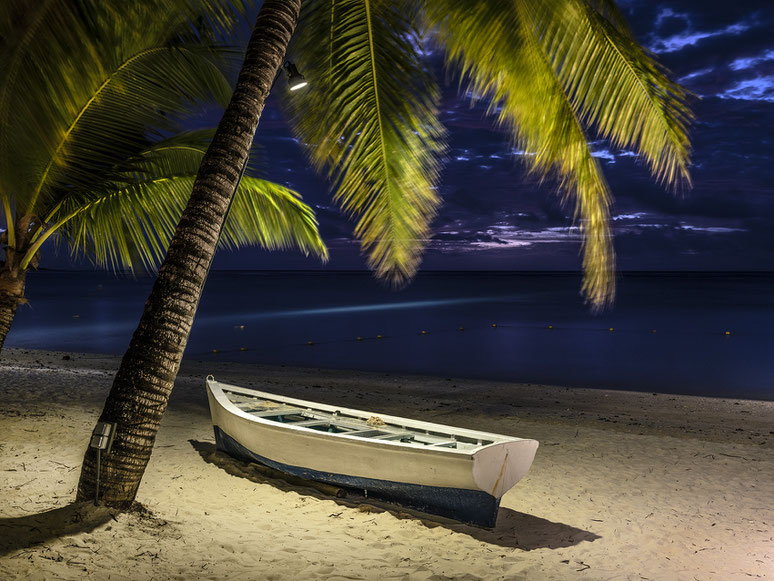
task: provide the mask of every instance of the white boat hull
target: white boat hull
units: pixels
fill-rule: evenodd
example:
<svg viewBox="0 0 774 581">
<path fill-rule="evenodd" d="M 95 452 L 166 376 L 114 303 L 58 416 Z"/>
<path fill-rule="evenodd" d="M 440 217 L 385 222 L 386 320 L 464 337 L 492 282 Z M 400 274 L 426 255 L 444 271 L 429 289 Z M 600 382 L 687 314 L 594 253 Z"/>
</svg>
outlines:
<svg viewBox="0 0 774 581">
<path fill-rule="evenodd" d="M 446 431 L 452 430 L 465 436 L 498 440 L 474 450 L 457 450 L 321 432 L 252 416 L 233 404 L 223 390 L 252 393 L 318 410 L 358 413 L 367 418 L 370 413 L 287 398 L 207 380 L 208 395 L 218 449 L 238 458 L 262 463 L 284 472 L 309 479 L 368 491 L 369 495 L 435 514 L 482 526 L 493 526 L 501 496 L 525 475 L 531 464 L 538 446 L 536 440 L 520 439 L 382 415 L 385 421 L 415 429 Z"/>
</svg>

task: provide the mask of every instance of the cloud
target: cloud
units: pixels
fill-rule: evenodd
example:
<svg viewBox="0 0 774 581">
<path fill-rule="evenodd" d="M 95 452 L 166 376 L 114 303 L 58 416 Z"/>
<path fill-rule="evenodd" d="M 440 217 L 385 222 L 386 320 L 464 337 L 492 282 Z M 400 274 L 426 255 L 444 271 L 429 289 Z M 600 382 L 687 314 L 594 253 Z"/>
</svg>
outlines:
<svg viewBox="0 0 774 581">
<path fill-rule="evenodd" d="M 612 217 L 612 221 L 616 222 L 619 221 L 624 221 L 637 220 L 645 217 L 649 215 L 648 213 L 644 212 L 637 212 L 629 214 L 619 214 Z"/>
<path fill-rule="evenodd" d="M 655 30 L 662 36 L 673 36 L 684 32 L 690 25 L 688 15 L 684 13 L 677 14 L 670 8 L 664 8 L 657 15 L 654 25 Z"/>
<path fill-rule="evenodd" d="M 541 229 L 523 229 L 511 224 L 494 224 L 483 230 L 472 230 L 440 231 L 433 237 L 431 244 L 435 249 L 444 252 L 462 252 L 466 253 L 479 252 L 483 250 L 500 249 L 529 248 L 537 245 L 573 242 L 577 243 L 580 239 L 580 230 L 576 227 L 548 227 Z"/>
<path fill-rule="evenodd" d="M 737 58 L 731 62 L 730 67 L 733 70 L 741 70 L 754 68 L 763 63 L 774 60 L 774 49 L 768 50 L 761 54 L 751 57 Z"/>
<path fill-rule="evenodd" d="M 759 77 L 739 81 L 731 87 L 718 95 L 721 99 L 736 99 L 758 101 L 774 102 L 774 76 L 769 76 L 765 77 Z"/>
<path fill-rule="evenodd" d="M 743 228 L 717 227 L 698 226 L 687 224 L 681 224 L 676 228 L 693 232 L 704 232 L 712 234 L 727 234 L 737 232 L 744 232 L 747 230 Z"/>
<path fill-rule="evenodd" d="M 742 33 L 750 29 L 750 25 L 744 22 L 731 24 L 717 30 L 711 31 L 693 31 L 683 32 L 664 38 L 656 38 L 649 48 L 656 53 L 667 53 L 679 51 L 686 47 L 695 45 L 704 39 L 720 36 L 738 36 Z"/>
<path fill-rule="evenodd" d="M 690 73 L 682 76 L 677 79 L 680 83 L 683 83 L 715 73 L 713 68 L 704 68 Z"/>
<path fill-rule="evenodd" d="M 596 157 L 597 158 L 602 159 L 610 163 L 615 163 L 616 157 L 614 153 L 609 150 L 605 149 L 598 149 L 591 152 L 592 157 Z"/>
</svg>

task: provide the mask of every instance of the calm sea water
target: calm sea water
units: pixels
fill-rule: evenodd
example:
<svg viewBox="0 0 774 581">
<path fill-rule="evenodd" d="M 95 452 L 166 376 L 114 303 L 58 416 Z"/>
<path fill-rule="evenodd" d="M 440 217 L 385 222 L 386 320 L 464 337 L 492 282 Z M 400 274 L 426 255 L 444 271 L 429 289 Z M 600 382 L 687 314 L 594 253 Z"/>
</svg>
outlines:
<svg viewBox="0 0 774 581">
<path fill-rule="evenodd" d="M 186 353 L 187 358 L 426 374 L 447 377 L 470 377 L 572 386 L 774 400 L 774 274 L 621 275 L 618 300 L 613 311 L 594 317 L 578 297 L 578 275 L 501 273 L 422 273 L 410 287 L 397 293 L 383 287 L 366 273 L 213 272 L 208 282 Z M 32 272 L 28 280 L 29 305 L 21 307 L 7 342 L 7 346 L 121 354 L 126 349 L 152 283 L 149 279 L 116 278 L 102 273 Z"/>
</svg>

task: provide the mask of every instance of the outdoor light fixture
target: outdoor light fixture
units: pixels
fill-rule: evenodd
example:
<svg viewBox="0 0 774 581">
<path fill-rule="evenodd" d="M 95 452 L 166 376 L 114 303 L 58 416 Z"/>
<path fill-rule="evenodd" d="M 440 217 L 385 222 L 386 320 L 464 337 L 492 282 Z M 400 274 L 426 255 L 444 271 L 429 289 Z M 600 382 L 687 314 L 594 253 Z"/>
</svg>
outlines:
<svg viewBox="0 0 774 581">
<path fill-rule="evenodd" d="M 109 455 L 112 445 L 116 424 L 107 422 L 98 422 L 93 432 L 89 447 L 97 450 L 97 464 L 96 487 L 94 504 L 98 506 L 100 478 L 100 468 L 101 453 L 103 450 Z"/>
<path fill-rule="evenodd" d="M 286 72 L 290 91 L 295 91 L 307 85 L 308 83 L 303 75 L 299 73 L 299 72 L 295 65 L 292 62 L 288 61 L 284 63 L 283 68 Z"/>
</svg>

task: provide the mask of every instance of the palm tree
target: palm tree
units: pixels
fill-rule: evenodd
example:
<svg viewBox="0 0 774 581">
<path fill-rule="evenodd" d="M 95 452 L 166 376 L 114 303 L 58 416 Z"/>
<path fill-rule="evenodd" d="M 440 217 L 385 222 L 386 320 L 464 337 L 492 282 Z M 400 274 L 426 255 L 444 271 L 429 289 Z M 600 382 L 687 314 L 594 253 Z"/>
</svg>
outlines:
<svg viewBox="0 0 774 581">
<path fill-rule="evenodd" d="M 438 91 L 419 54 L 429 36 L 445 48 L 448 66 L 460 71 L 470 91 L 490 100 L 492 113 L 529 155 L 529 169 L 541 175 L 555 175 L 565 200 L 573 200 L 584 237 L 584 294 L 593 305 L 602 306 L 612 300 L 614 262 L 608 223 L 609 190 L 589 148 L 589 131 L 637 153 L 657 178 L 672 187 L 688 181 L 687 96 L 632 38 L 614 4 L 608 0 L 479 0 L 474 3 L 445 0 L 307 0 L 304 5 L 303 31 L 292 48 L 313 83 L 311 91 L 289 103 L 297 133 L 308 146 L 312 162 L 332 178 L 340 206 L 357 219 L 356 232 L 376 274 L 400 285 L 414 274 L 439 202 L 436 191 L 445 133 L 438 120 Z M 259 13 L 234 94 L 204 159 L 191 196 L 129 348 L 121 364 L 100 420 L 117 424 L 113 449 L 102 469 L 104 502 L 124 508 L 133 501 L 178 369 L 219 233 L 265 102 L 294 31 L 302 0 L 265 0 Z M 93 449 L 87 452 L 77 495 L 80 500 L 94 499 L 97 471 Z"/>
<path fill-rule="evenodd" d="M 100 267 L 153 269 L 161 259 L 187 199 L 212 132 L 176 133 L 189 109 L 196 103 L 227 104 L 231 89 L 222 70 L 229 71 L 236 51 L 219 47 L 213 37 L 233 26 L 239 13 L 226 1 L 173 4 L 147 0 L 113 3 L 96 1 L 31 3 L 22 0 L 5 3 L 0 11 L 0 59 L 4 64 L 0 78 L 0 197 L 5 230 L 0 238 L 6 259 L 0 263 L 0 351 L 19 303 L 24 301 L 26 272 L 37 264 L 42 246 L 57 238 L 69 244 L 72 252 L 86 255 Z M 297 246 L 307 253 L 325 254 L 312 213 L 293 191 L 248 175 L 243 180 L 221 242 L 225 246 L 257 244 L 267 248 Z M 206 17 L 207 27 L 193 19 Z M 180 11 L 180 6 L 191 7 L 192 12 Z"/>
<path fill-rule="evenodd" d="M 221 231 L 249 152 L 264 105 L 283 60 L 297 21 L 301 0 L 265 0 L 258 14 L 234 93 L 201 164 L 189 201 L 183 213 L 127 351 L 122 359 L 99 421 L 116 424 L 111 453 L 105 456 L 98 473 L 96 451 L 87 448 L 77 493 L 77 500 L 95 499 L 98 474 L 103 482 L 100 498 L 108 505 L 125 508 L 132 504 L 150 456 L 157 431 L 176 377 L 201 294 Z"/>
</svg>

